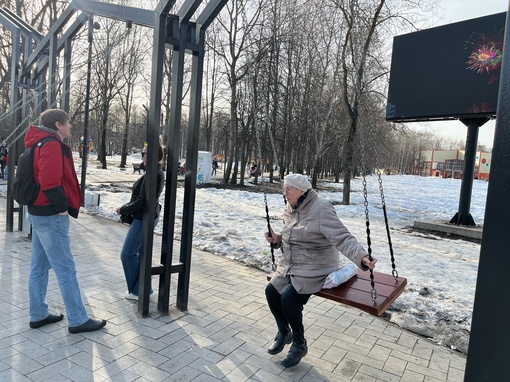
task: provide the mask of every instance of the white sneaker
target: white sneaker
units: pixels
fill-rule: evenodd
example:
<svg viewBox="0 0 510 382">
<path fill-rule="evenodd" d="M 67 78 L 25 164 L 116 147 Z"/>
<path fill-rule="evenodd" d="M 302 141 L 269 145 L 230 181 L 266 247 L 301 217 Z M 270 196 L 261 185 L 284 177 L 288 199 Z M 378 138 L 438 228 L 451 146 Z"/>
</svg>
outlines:
<svg viewBox="0 0 510 382">
<path fill-rule="evenodd" d="M 129 300 L 138 300 L 138 296 L 134 294 L 129 292 L 128 290 L 125 294 L 125 298 Z"/>
</svg>

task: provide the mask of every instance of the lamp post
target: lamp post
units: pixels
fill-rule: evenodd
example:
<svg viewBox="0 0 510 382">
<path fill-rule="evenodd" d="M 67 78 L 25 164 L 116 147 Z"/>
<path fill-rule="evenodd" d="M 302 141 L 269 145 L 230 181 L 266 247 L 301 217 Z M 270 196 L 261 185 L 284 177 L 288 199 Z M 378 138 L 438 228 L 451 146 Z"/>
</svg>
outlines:
<svg viewBox="0 0 510 382">
<path fill-rule="evenodd" d="M 88 138 L 89 116 L 90 91 L 91 83 L 91 68 L 92 54 L 93 32 L 94 29 L 99 29 L 100 27 L 99 23 L 93 21 L 93 16 L 91 13 L 88 20 L 88 48 L 87 71 L 86 89 L 85 106 L 84 128 L 83 139 L 82 165 L 81 176 L 81 205 L 84 206 L 85 202 L 86 173 L 88 160 Z"/>
</svg>

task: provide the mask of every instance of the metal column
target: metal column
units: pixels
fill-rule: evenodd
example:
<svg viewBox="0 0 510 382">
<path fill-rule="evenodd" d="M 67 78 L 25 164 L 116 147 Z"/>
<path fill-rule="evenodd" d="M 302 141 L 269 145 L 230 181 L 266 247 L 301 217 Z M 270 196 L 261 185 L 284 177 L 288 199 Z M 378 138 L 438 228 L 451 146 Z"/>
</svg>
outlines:
<svg viewBox="0 0 510 382">
<path fill-rule="evenodd" d="M 12 47 L 11 70 L 10 106 L 11 110 L 11 127 L 14 132 L 16 128 L 19 120 L 19 115 L 17 106 L 19 99 L 18 74 L 18 70 L 20 59 L 21 35 L 19 29 L 18 29 L 12 33 Z M 6 221 L 6 230 L 9 232 L 13 232 L 14 221 L 14 201 L 11 194 L 8 192 L 6 214 L 7 214 Z M 10 163 L 8 177 L 8 183 L 12 185 L 12 176 L 14 173 L 14 166 L 12 166 L 18 156 L 17 151 L 17 143 L 14 139 L 11 143 L 9 155 Z"/>
<path fill-rule="evenodd" d="M 450 221 L 451 224 L 470 226 L 474 226 L 476 225 L 470 213 L 470 209 L 474 171 L 475 166 L 479 128 L 489 120 L 489 118 L 468 118 L 460 120 L 468 127 L 466 142 L 466 146 L 464 160 L 464 170 L 462 178 L 458 212 L 454 216 Z"/>
<path fill-rule="evenodd" d="M 187 141 L 187 172 L 185 179 L 184 209 L 187 213 L 183 215 L 183 231 L 180 261 L 185 264 L 191 264 L 192 242 L 192 238 L 196 193 L 196 177 L 197 171 L 200 116 L 201 93 L 202 87 L 202 78 L 204 54 L 204 45 L 205 31 L 202 29 L 196 30 L 196 24 L 190 27 L 191 36 L 198 40 L 198 50 L 194 54 L 192 60 L 192 71 L 190 95 L 189 123 Z M 178 281 L 178 288 L 182 293 L 177 295 L 177 306 L 181 309 L 186 310 L 187 306 L 189 293 L 190 267 L 186 267 L 182 276 Z M 190 165 L 191 173 L 188 172 L 188 165 Z"/>
<path fill-rule="evenodd" d="M 496 123 L 491 168 L 491 174 L 488 190 L 475 296 L 471 329 L 464 382 L 505 382 L 509 380 L 508 367 L 510 356 L 510 306 L 506 298 L 510 291 L 508 280 L 508 271 L 510 267 L 510 256 L 508 256 L 508 244 L 506 240 L 510 231 L 510 204 L 507 199 L 510 194 L 510 110 L 508 106 L 510 99 L 510 29 L 506 28 L 504 43 Z M 510 25 L 510 12 L 507 12 L 506 26 Z"/>
</svg>

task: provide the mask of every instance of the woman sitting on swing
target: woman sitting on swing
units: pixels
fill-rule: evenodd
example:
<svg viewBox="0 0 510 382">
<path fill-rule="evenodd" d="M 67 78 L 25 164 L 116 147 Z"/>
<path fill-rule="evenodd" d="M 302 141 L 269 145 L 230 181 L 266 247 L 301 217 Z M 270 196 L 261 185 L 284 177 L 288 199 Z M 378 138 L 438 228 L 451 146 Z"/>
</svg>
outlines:
<svg viewBox="0 0 510 382">
<path fill-rule="evenodd" d="M 273 247 L 282 249 L 282 258 L 265 291 L 268 304 L 277 324 L 278 332 L 273 343 L 268 350 L 269 354 L 274 355 L 280 353 L 286 344 L 292 343 L 290 350 L 280 364 L 286 368 L 296 366 L 307 353 L 308 349 L 304 334 L 302 310 L 312 294 L 320 291 L 327 276 L 340 267 L 339 251 L 363 270 L 373 269 L 377 261 L 374 257 L 371 261 L 369 255 L 358 241 L 348 230 L 339 219 L 332 204 L 317 196 L 306 176 L 299 174 L 291 174 L 284 178 L 283 192 L 287 202 L 284 211 L 282 232 L 278 235 L 271 228 L 271 235 L 265 234 L 267 240 Z"/>
</svg>

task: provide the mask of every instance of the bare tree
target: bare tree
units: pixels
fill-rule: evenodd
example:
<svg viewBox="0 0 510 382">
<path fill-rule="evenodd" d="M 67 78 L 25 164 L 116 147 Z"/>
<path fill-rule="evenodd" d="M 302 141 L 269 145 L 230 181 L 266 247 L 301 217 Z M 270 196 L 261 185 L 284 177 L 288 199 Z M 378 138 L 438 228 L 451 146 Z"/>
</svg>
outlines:
<svg viewBox="0 0 510 382">
<path fill-rule="evenodd" d="M 107 168 L 106 156 L 107 152 L 107 143 L 108 121 L 110 109 L 116 97 L 126 84 L 124 80 L 124 70 L 122 50 L 122 44 L 125 34 L 125 24 L 117 21 L 106 19 L 101 20 L 102 27 L 94 41 L 98 58 L 94 64 L 95 86 L 91 91 L 97 101 L 95 107 L 97 117 L 98 131 L 97 159 L 101 162 L 103 170 Z"/>
<path fill-rule="evenodd" d="M 344 174 L 343 187 L 343 204 L 348 205 L 350 201 L 350 184 L 354 169 L 353 161 L 355 138 L 360 126 L 360 107 L 363 101 L 362 97 L 366 89 L 366 85 L 373 80 L 366 77 L 366 67 L 369 62 L 378 65 L 380 61 L 371 59 L 370 52 L 375 39 L 383 32 L 383 25 L 398 21 L 406 28 L 413 27 L 412 20 L 416 13 L 400 17 L 410 9 L 415 9 L 416 5 L 425 6 L 426 0 L 418 1 L 396 0 L 387 4 L 389 0 L 380 0 L 360 3 L 356 0 L 331 0 L 342 12 L 348 28 L 343 43 L 341 59 L 343 68 L 342 99 L 348 114 L 348 135 L 345 141 L 343 161 Z"/>
<path fill-rule="evenodd" d="M 123 80 L 121 89 L 119 89 L 119 100 L 124 113 L 124 129 L 122 137 L 121 161 L 119 167 L 124 168 L 126 164 L 126 160 L 128 153 L 128 139 L 131 126 L 131 117 L 133 110 L 134 98 L 137 84 L 139 79 L 139 75 L 144 69 L 144 64 L 150 56 L 145 42 L 150 40 L 141 27 L 134 26 L 126 30 L 126 36 L 123 43 L 123 50 L 121 55 L 122 71 Z"/>
<path fill-rule="evenodd" d="M 236 184 L 238 169 L 237 163 L 241 157 L 239 151 L 239 124 L 237 112 L 238 110 L 238 84 L 247 74 L 250 62 L 247 62 L 246 54 L 250 46 L 250 36 L 253 31 L 257 27 L 263 6 L 263 2 L 254 3 L 238 0 L 234 0 L 225 6 L 224 10 L 227 15 L 220 15 L 217 20 L 225 34 L 226 40 L 217 50 L 218 56 L 222 58 L 226 75 L 230 89 L 230 96 L 229 103 L 231 120 L 230 124 L 227 167 L 224 172 L 224 181 L 226 184 L 230 180 L 232 184 Z"/>
</svg>

